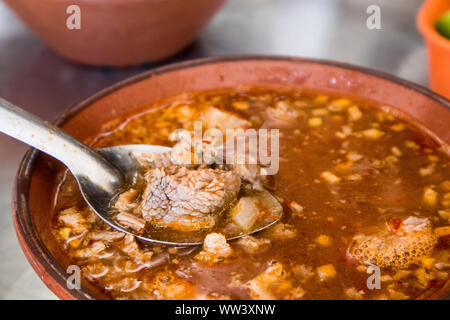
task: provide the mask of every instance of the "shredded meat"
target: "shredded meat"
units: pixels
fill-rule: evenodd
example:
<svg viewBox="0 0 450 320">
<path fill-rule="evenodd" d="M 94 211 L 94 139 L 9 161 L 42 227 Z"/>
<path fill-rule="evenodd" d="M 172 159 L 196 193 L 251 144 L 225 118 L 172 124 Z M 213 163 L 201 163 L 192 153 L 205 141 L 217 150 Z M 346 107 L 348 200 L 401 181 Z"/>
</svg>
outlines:
<svg viewBox="0 0 450 320">
<path fill-rule="evenodd" d="M 101 240 L 110 242 L 122 239 L 123 238 L 125 234 L 121 232 L 109 231 L 93 231 L 89 233 L 89 239 L 94 240 L 94 241 Z"/>
<path fill-rule="evenodd" d="M 148 166 L 153 168 L 166 167 L 177 165 L 188 165 L 193 164 L 193 133 L 186 130 L 179 130 L 181 131 L 176 131 L 171 134 L 171 140 L 177 142 L 170 151 L 161 153 L 157 153 L 149 152 L 143 153 L 136 157 L 139 163 L 144 166 Z"/>
<path fill-rule="evenodd" d="M 129 190 L 121 194 L 120 195 L 115 203 L 115 208 L 120 211 L 126 211 L 134 209 L 137 205 L 133 201 L 137 194 L 136 190 L 132 189 Z"/>
<path fill-rule="evenodd" d="M 87 222 L 80 211 L 78 211 L 75 207 L 71 207 L 62 211 L 58 217 L 58 221 L 66 226 L 71 228 L 75 233 L 82 233 L 87 232 L 89 224 Z"/>
<path fill-rule="evenodd" d="M 120 212 L 116 217 L 117 221 L 124 226 L 128 227 L 138 232 L 142 231 L 144 229 L 145 225 L 145 221 L 142 219 L 132 214 L 124 212 Z"/>
<path fill-rule="evenodd" d="M 141 249 L 137 243 L 134 236 L 129 234 L 125 236 L 120 245 L 120 250 L 124 253 L 128 255 L 129 257 L 133 258 L 135 262 L 140 263 L 142 263 L 149 262 L 153 256 L 153 252 L 146 249 Z"/>
<path fill-rule="evenodd" d="M 241 180 L 234 172 L 217 169 L 199 169 L 195 170 L 184 167 L 153 168 L 146 173 L 145 178 L 147 184 L 143 194 L 140 210 L 144 219 L 155 225 L 182 231 L 194 231 L 207 229 L 213 227 L 222 210 L 221 209 L 236 198 L 240 187 Z"/>
<path fill-rule="evenodd" d="M 102 252 L 106 249 L 106 245 L 101 241 L 96 241 L 91 244 L 81 249 L 76 250 L 74 254 L 76 257 L 81 258 L 95 258 Z"/>
</svg>

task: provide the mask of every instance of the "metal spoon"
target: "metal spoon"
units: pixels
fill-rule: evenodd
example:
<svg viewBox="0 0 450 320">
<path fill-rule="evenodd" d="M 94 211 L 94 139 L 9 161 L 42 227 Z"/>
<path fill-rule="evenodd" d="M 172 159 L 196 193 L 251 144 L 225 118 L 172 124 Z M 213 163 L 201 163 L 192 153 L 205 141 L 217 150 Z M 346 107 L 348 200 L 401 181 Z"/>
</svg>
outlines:
<svg viewBox="0 0 450 320">
<path fill-rule="evenodd" d="M 151 145 L 123 145 L 94 150 L 64 132 L 57 127 L 29 113 L 5 100 L 0 97 L 0 131 L 31 146 L 44 152 L 57 159 L 66 165 L 76 179 L 83 197 L 94 213 L 106 223 L 115 229 L 130 234 L 144 241 L 167 245 L 183 246 L 198 245 L 203 242 L 157 240 L 136 232 L 121 225 L 114 220 L 110 208 L 111 201 L 122 189 L 124 183 L 135 179 L 138 173 L 138 164 L 135 158 L 142 153 L 162 153 L 172 150 L 168 147 Z M 280 220 L 276 219 L 270 223 L 250 233 L 259 232 Z M 249 233 L 230 237 L 229 240 L 245 236 Z"/>
</svg>

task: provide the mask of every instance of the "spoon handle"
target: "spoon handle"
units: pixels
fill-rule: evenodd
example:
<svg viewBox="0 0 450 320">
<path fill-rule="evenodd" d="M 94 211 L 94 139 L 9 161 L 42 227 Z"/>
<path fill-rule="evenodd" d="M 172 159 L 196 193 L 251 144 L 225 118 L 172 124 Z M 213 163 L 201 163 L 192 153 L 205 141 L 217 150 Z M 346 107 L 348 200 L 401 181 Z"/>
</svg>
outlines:
<svg viewBox="0 0 450 320">
<path fill-rule="evenodd" d="M 123 177 L 119 170 L 112 165 L 104 158 L 99 153 L 67 134 L 57 127 L 33 115 L 1 98 L 0 99 L 0 131 L 35 148 L 40 150 L 59 160 L 66 165 L 75 176 L 80 178 L 89 180 L 95 185 L 108 192 L 112 192 L 122 185 Z"/>
</svg>

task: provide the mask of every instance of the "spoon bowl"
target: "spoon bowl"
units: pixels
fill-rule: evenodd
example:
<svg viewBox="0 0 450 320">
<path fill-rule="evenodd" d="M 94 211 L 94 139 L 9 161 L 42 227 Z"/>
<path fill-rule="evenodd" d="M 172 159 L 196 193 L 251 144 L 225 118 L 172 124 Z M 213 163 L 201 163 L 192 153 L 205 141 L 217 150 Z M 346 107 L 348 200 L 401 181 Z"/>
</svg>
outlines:
<svg viewBox="0 0 450 320">
<path fill-rule="evenodd" d="M 171 151 L 170 147 L 147 145 L 122 145 L 98 149 L 96 151 L 113 166 L 119 169 L 124 178 L 122 184 L 115 189 L 110 190 L 106 190 L 100 187 L 89 179 L 84 179 L 83 176 L 75 175 L 75 178 L 78 184 L 83 197 L 97 216 L 113 228 L 123 232 L 135 235 L 139 239 L 149 242 L 162 243 L 156 239 L 149 238 L 137 233 L 131 229 L 121 225 L 115 220 L 111 210 L 111 203 L 121 190 L 123 192 L 123 185 L 130 184 L 134 184 L 139 173 L 139 164 L 136 159 L 143 153 L 161 153 Z M 164 244 L 172 244 L 168 242 Z"/>
<path fill-rule="evenodd" d="M 99 188 L 88 180 L 76 178 L 82 194 L 84 198 L 96 215 L 113 228 L 125 233 L 132 234 L 138 239 L 146 242 L 180 247 L 201 245 L 207 232 L 189 233 L 167 229 L 159 229 L 149 226 L 142 233 L 138 233 L 134 230 L 118 223 L 114 217 L 115 213 L 111 209 L 112 201 L 114 201 L 120 191 L 124 191 L 123 187 L 113 192 L 108 192 Z M 170 151 L 170 147 L 151 145 L 144 145 L 122 145 L 98 149 L 97 152 L 124 174 L 124 180 L 126 185 L 133 185 L 136 181 L 139 174 L 139 164 L 137 160 L 142 154 L 149 153 L 162 153 Z M 227 235 L 227 240 L 234 240 L 244 236 L 262 231 L 271 226 L 280 220 L 282 216 L 282 210 L 277 216 L 264 225 L 253 229 L 249 232 L 236 234 L 231 234 Z M 279 202 L 269 192 L 265 192 L 272 201 Z"/>
<path fill-rule="evenodd" d="M 66 165 L 76 179 L 82 195 L 95 214 L 114 229 L 133 235 L 139 239 L 148 242 L 166 245 L 183 246 L 198 245 L 202 243 L 203 237 L 192 238 L 180 232 L 169 233 L 175 239 L 164 237 L 160 238 L 164 233 L 150 226 L 142 234 L 121 225 L 114 219 L 115 213 L 111 208 L 112 202 L 121 191 L 125 191 L 125 187 L 134 184 L 138 178 L 140 165 L 136 159 L 144 153 L 161 153 L 171 151 L 169 147 L 149 145 L 122 145 L 94 150 L 67 134 L 57 127 L 40 119 L 5 100 L 0 97 L 0 131 L 8 135 L 42 151 L 59 160 Z M 249 232 L 237 234 L 227 238 L 230 240 L 242 237 L 248 234 L 261 231 L 278 221 L 281 217 L 281 210 L 275 218 Z"/>
</svg>

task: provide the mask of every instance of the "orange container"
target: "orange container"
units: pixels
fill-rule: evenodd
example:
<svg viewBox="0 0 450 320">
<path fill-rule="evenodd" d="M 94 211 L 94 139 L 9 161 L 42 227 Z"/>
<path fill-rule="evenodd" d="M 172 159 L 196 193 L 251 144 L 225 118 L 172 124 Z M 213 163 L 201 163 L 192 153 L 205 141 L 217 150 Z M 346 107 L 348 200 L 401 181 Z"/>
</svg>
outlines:
<svg viewBox="0 0 450 320">
<path fill-rule="evenodd" d="M 417 25 L 425 40 L 428 49 L 429 71 L 431 88 L 438 93 L 450 99 L 450 40 L 444 37 L 437 32 L 435 28 L 435 22 L 446 12 L 450 9 L 450 0 L 426 0 L 420 10 L 417 17 Z"/>
</svg>

